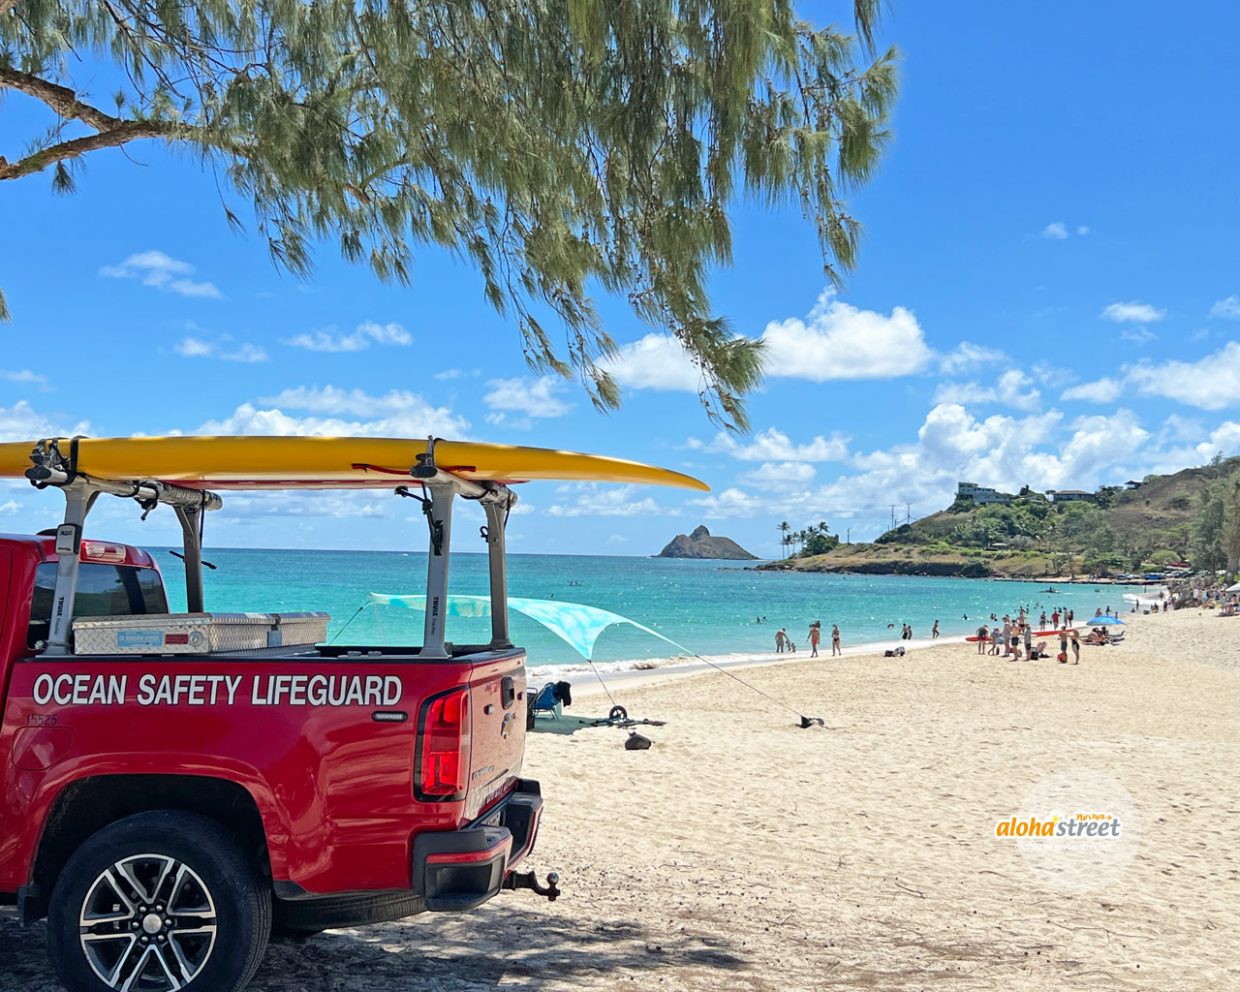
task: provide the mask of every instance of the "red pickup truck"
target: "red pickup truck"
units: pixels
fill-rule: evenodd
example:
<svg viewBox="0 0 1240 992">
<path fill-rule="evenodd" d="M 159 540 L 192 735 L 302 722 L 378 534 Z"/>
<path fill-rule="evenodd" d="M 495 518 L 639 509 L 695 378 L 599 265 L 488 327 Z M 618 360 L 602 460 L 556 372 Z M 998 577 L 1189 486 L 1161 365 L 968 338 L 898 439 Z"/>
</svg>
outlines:
<svg viewBox="0 0 1240 992">
<path fill-rule="evenodd" d="M 521 778 L 526 715 L 524 652 L 508 643 L 506 609 L 497 610 L 492 643 L 457 646 L 445 641 L 439 607 L 446 584 L 451 495 L 478 499 L 487 511 L 493 596 L 503 599 L 503 524 L 513 496 L 502 486 L 472 486 L 427 466 L 418 480 L 431 535 L 426 643 L 416 648 L 282 643 L 279 616 L 202 614 L 201 515 L 220 501 L 202 489 L 92 479 L 62 461 L 52 447 L 27 475 L 37 486 L 62 488 L 68 501 L 64 524 L 40 536 L 0 536 L 0 904 L 15 904 L 22 922 L 47 916 L 50 959 L 68 989 L 221 992 L 241 989 L 258 969 L 272 928 L 297 933 L 477 906 L 506 888 L 527 888 L 554 899 L 557 888 L 514 870 L 535 844 L 542 806 L 538 783 Z M 172 506 L 183 520 L 190 613 L 170 615 L 160 572 L 150 554 L 126 545 L 83 539 L 80 526 L 99 491 Z M 213 644 L 239 624 L 266 629 L 270 646 Z M 112 646 L 83 649 L 89 625 Z"/>
</svg>

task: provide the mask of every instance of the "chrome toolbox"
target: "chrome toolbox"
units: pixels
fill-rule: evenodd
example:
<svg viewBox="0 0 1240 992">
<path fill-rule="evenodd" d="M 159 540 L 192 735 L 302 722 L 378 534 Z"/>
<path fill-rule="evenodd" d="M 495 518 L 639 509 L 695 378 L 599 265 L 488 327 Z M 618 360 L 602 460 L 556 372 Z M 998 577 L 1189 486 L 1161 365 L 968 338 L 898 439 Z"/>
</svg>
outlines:
<svg viewBox="0 0 1240 992">
<path fill-rule="evenodd" d="M 74 650 L 76 654 L 194 654 L 249 650 L 271 647 L 312 644 L 324 639 L 329 616 L 325 613 L 187 613 L 78 618 L 73 622 Z"/>
</svg>

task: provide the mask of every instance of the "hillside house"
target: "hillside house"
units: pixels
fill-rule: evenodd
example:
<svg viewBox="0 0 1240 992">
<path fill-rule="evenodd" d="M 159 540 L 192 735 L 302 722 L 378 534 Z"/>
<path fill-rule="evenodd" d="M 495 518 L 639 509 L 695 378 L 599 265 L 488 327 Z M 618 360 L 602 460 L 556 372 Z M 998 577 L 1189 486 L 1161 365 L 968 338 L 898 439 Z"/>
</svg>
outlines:
<svg viewBox="0 0 1240 992">
<path fill-rule="evenodd" d="M 957 501 L 970 502 L 975 505 L 996 504 L 1009 504 L 1013 498 L 1010 494 L 1002 493 L 993 488 L 980 486 L 971 482 L 959 481 L 956 497 Z"/>
</svg>

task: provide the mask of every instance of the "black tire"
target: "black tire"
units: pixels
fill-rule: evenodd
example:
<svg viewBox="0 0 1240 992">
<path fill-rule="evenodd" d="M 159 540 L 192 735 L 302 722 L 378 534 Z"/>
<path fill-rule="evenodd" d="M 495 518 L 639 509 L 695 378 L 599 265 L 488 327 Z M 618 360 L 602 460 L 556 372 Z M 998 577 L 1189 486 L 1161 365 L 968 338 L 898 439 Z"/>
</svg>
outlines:
<svg viewBox="0 0 1240 992">
<path fill-rule="evenodd" d="M 382 893 L 377 892 L 302 900 L 277 900 L 274 906 L 274 932 L 280 936 L 293 937 L 311 936 L 328 929 L 362 926 L 402 919 L 422 913 L 426 910 L 424 899 L 409 892 Z"/>
<path fill-rule="evenodd" d="M 215 935 L 205 953 L 206 938 L 189 938 L 191 960 L 198 956 L 191 980 L 181 985 L 184 992 L 239 992 L 247 985 L 263 959 L 270 935 L 272 907 L 270 889 L 243 854 L 234 837 L 219 822 L 198 814 L 164 810 L 135 814 L 95 832 L 70 858 L 54 885 L 48 916 L 49 957 L 68 992 L 110 992 L 124 983 L 119 979 L 111 985 L 96 973 L 83 945 L 81 917 L 90 907 L 110 903 L 112 909 L 122 906 L 115 888 L 101 882 L 105 873 L 124 861 L 135 875 L 161 858 L 184 867 L 197 878 L 185 885 L 202 884 L 193 897 L 205 890 L 214 915 Z M 165 912 L 149 913 L 141 919 L 188 912 L 163 934 L 167 950 L 176 928 L 195 929 L 209 914 L 176 907 L 177 887 L 147 882 L 147 888 L 169 903 Z M 128 916 L 124 922 L 96 925 L 96 930 L 113 927 L 123 932 L 137 916 Z M 159 963 L 151 959 L 142 975 L 153 974 Z M 130 898 L 141 891 L 125 883 Z M 134 929 L 140 936 L 150 932 L 139 926 Z M 135 944 L 131 953 L 140 957 L 140 946 Z M 179 947 L 186 948 L 185 937 L 178 937 Z M 146 856 L 153 860 L 126 862 Z M 107 942 L 114 948 L 120 937 Z"/>
<path fill-rule="evenodd" d="M 628 718 L 627 710 L 622 705 L 614 705 L 610 710 L 608 718 L 610 722 L 625 722 Z"/>
</svg>

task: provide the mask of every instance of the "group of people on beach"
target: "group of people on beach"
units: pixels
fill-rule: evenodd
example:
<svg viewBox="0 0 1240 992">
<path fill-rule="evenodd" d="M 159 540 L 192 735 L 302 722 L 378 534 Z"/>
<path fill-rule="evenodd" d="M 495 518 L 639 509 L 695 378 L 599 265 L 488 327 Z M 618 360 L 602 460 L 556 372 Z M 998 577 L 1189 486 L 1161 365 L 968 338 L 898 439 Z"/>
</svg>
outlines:
<svg viewBox="0 0 1240 992">
<path fill-rule="evenodd" d="M 818 658 L 818 651 L 822 636 L 822 621 L 815 621 L 810 624 L 807 634 L 807 639 L 811 647 L 810 658 Z M 795 653 L 797 649 L 796 645 L 788 635 L 785 627 L 781 627 L 776 633 L 775 638 L 776 653 Z M 841 636 L 838 624 L 833 624 L 831 634 L 832 656 L 842 656 Z"/>
<path fill-rule="evenodd" d="M 1033 643 L 1034 630 L 1031 620 L 1022 610 L 1015 619 L 1005 614 L 1000 622 L 992 613 L 993 628 L 984 622 L 978 629 L 976 637 L 977 653 L 999 656 L 1011 661 L 1046 659 L 1050 657 L 1045 640 Z M 1053 624 L 1059 640 L 1059 651 L 1057 657 L 1058 663 L 1067 664 L 1070 650 L 1072 654 L 1071 664 L 1079 664 L 1081 642 L 1077 630 L 1070 626 L 1072 611 L 1066 611 L 1062 614 L 1057 610 L 1053 614 Z M 1047 619 L 1044 613 L 1041 618 L 1043 627 Z M 1058 626 L 1061 615 L 1065 625 Z"/>
</svg>

